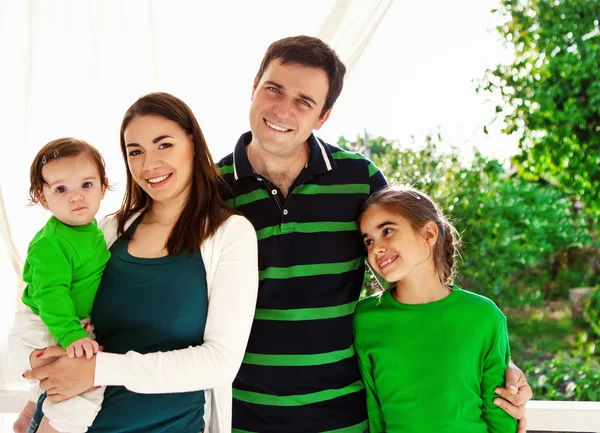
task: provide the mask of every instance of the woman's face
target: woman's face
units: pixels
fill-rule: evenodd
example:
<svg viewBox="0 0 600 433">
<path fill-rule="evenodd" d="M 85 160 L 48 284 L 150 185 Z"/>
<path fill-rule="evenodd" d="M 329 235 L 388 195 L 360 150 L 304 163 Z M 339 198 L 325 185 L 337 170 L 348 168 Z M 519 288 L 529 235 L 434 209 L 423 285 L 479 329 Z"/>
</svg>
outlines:
<svg viewBox="0 0 600 433">
<path fill-rule="evenodd" d="M 193 175 L 193 163 L 194 153 L 192 139 L 177 123 L 157 115 L 135 116 L 128 125 L 124 132 L 124 139 L 126 150 L 128 167 L 134 180 L 155 202 L 162 203 L 174 202 L 182 204 L 186 202 L 190 193 Z"/>
</svg>

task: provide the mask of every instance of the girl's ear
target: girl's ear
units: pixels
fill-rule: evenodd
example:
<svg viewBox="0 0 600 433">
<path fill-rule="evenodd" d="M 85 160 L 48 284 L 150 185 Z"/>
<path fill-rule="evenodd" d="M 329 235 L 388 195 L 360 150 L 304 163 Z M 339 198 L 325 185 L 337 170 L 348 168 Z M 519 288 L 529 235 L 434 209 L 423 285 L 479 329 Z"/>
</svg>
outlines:
<svg viewBox="0 0 600 433">
<path fill-rule="evenodd" d="M 439 232 L 438 226 L 432 221 L 428 221 L 422 229 L 422 231 L 426 244 L 430 246 L 434 246 L 438 238 Z"/>
<path fill-rule="evenodd" d="M 44 209 L 49 210 L 49 206 L 46 199 L 44 194 L 40 191 L 36 191 L 35 194 L 36 198 L 40 204 L 41 204 Z"/>
</svg>

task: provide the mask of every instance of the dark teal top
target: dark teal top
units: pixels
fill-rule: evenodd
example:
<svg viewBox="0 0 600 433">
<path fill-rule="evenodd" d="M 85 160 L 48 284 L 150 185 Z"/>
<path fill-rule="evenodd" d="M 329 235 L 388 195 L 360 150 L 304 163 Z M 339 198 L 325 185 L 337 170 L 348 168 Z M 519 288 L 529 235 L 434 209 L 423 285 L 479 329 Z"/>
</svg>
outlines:
<svg viewBox="0 0 600 433">
<path fill-rule="evenodd" d="M 94 304 L 92 316 L 99 344 L 104 345 L 106 352 L 124 354 L 129 351 L 144 353 L 175 350 L 202 344 L 207 314 L 208 301 L 205 269 L 200 251 L 189 254 L 181 254 L 149 259 L 134 257 L 127 252 L 129 240 L 126 236 L 121 236 L 110 249 L 112 255 L 105 270 Z M 205 399 L 204 391 L 164 394 L 138 394 L 121 387 L 110 386 L 106 389 L 103 406 L 88 433 L 157 433 L 162 432 L 179 433 L 197 433 L 205 427 L 203 419 Z M 141 216 L 128 231 L 130 235 L 137 227 Z"/>
</svg>

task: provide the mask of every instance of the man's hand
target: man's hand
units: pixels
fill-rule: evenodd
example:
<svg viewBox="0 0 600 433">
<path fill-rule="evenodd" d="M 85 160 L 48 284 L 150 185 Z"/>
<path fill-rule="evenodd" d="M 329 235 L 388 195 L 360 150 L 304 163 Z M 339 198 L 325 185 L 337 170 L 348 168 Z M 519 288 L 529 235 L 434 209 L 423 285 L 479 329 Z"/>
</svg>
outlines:
<svg viewBox="0 0 600 433">
<path fill-rule="evenodd" d="M 83 393 L 93 388 L 96 362 L 96 358 L 94 355 L 90 361 L 84 358 L 70 358 L 67 356 L 62 356 L 53 363 L 25 372 L 24 376 L 28 379 L 40 381 L 40 388 L 47 391 L 48 399 L 53 402 L 59 402 Z"/>
<path fill-rule="evenodd" d="M 97 342 L 88 337 L 84 337 L 77 340 L 68 345 L 66 351 L 69 358 L 79 357 L 83 357 L 85 355 L 86 359 L 90 360 L 94 354 L 96 354 L 99 350 L 99 346 Z"/>
<path fill-rule="evenodd" d="M 533 396 L 531 388 L 528 384 L 523 372 L 515 365 L 511 362 L 508 367 L 505 374 L 506 383 L 505 384 L 506 388 L 497 387 L 494 392 L 503 398 L 494 398 L 494 403 L 513 417 L 519 420 L 519 424 L 518 433 L 526 433 L 526 421 L 525 412 L 527 403 Z"/>
</svg>

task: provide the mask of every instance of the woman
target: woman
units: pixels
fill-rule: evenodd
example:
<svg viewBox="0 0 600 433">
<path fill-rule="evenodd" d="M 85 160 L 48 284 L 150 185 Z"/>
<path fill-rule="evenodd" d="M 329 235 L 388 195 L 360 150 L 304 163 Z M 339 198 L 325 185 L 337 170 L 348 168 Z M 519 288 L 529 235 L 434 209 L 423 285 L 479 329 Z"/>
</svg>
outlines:
<svg viewBox="0 0 600 433">
<path fill-rule="evenodd" d="M 212 160 L 199 126 L 190 109 L 182 101 L 166 93 L 154 93 L 142 97 L 130 107 L 123 119 L 120 136 L 122 154 L 128 167 L 126 191 L 121 209 L 101 223 L 111 254 L 92 311 L 98 341 L 105 349 L 91 360 L 62 357 L 51 364 L 26 375 L 38 378 L 52 401 L 60 401 L 94 386 L 108 385 L 103 406 L 88 432 L 162 432 L 166 431 L 197 432 L 207 427 L 211 433 L 231 433 L 231 384 L 241 364 L 254 313 L 258 283 L 256 236 L 251 223 L 236 214 L 219 198 L 220 175 Z M 33 368 L 61 352 L 58 348 L 32 351 L 16 338 L 13 330 L 10 343 L 20 360 L 29 359 Z M 66 391 L 61 381 L 67 381 L 75 387 Z"/>
</svg>

